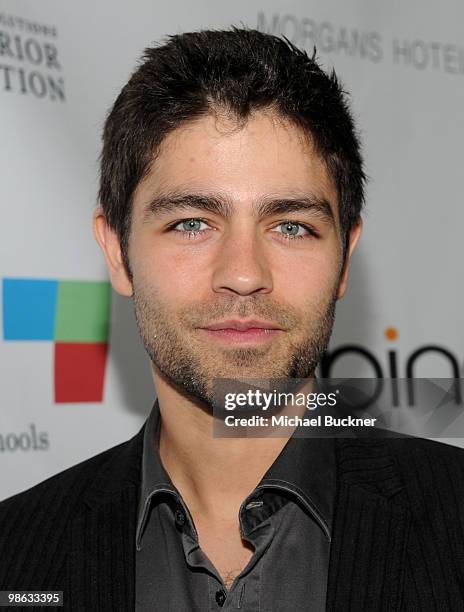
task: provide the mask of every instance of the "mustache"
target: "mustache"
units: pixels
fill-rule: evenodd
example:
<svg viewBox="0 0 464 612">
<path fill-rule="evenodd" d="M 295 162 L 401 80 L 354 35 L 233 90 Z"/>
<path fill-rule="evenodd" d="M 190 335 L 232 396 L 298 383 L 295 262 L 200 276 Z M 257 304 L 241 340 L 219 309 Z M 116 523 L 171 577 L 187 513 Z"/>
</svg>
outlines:
<svg viewBox="0 0 464 612">
<path fill-rule="evenodd" d="M 290 305 L 283 305 L 267 297 L 254 295 L 247 297 L 224 296 L 209 302 L 200 301 L 192 303 L 178 312 L 187 326 L 196 327 L 203 327 L 211 323 L 222 319 L 235 317 L 242 318 L 258 318 L 273 322 L 283 329 L 289 329 L 297 325 L 300 318 L 295 308 Z"/>
</svg>

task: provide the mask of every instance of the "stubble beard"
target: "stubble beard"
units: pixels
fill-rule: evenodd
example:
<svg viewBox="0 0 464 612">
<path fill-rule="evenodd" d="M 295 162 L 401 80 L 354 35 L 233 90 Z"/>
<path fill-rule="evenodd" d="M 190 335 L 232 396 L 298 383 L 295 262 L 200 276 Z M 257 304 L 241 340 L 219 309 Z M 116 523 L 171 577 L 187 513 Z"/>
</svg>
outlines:
<svg viewBox="0 0 464 612">
<path fill-rule="evenodd" d="M 302 379 L 312 376 L 328 345 L 333 327 L 337 298 L 334 290 L 326 302 L 311 306 L 311 316 L 304 318 L 291 306 L 283 306 L 263 295 L 255 295 L 244 298 L 224 295 L 212 303 L 196 302 L 175 311 L 165 305 L 156 293 L 139 287 L 134 283 L 133 295 L 135 316 L 142 343 L 153 364 L 165 379 L 183 394 L 211 409 L 214 405 L 214 381 L 218 379 Z M 262 318 L 276 323 L 283 328 L 281 342 L 275 345 L 273 340 L 265 346 L 220 349 L 213 344 L 209 346 L 200 338 L 198 328 L 233 316 Z"/>
</svg>

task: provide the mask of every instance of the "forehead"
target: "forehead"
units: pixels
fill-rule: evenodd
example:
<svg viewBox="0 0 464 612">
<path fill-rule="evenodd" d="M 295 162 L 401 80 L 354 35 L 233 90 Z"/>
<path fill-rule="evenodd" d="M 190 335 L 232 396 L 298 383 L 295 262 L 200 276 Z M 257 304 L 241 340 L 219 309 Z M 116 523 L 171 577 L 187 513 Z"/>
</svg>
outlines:
<svg viewBox="0 0 464 612">
<path fill-rule="evenodd" d="M 161 192 L 177 190 L 216 191 L 226 194 L 231 201 L 243 206 L 268 194 L 283 196 L 293 193 L 308 193 L 327 200 L 336 212 L 337 203 L 336 188 L 325 164 L 318 153 L 309 135 L 292 123 L 271 111 L 257 111 L 242 123 L 226 114 L 209 114 L 187 122 L 171 132 L 164 138 L 143 181 L 139 185 L 134 196 L 134 205 L 142 206 L 145 199 Z"/>
</svg>

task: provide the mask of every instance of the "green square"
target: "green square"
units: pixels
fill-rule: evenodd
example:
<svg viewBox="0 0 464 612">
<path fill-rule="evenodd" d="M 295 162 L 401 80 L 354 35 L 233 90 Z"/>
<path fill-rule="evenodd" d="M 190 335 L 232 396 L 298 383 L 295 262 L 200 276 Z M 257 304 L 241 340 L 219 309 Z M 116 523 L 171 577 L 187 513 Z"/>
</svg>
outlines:
<svg viewBox="0 0 464 612">
<path fill-rule="evenodd" d="M 111 286 L 109 282 L 65 281 L 60 281 L 58 287 L 57 312 L 55 326 L 55 341 L 68 342 L 107 342 L 109 333 L 111 301 Z"/>
</svg>

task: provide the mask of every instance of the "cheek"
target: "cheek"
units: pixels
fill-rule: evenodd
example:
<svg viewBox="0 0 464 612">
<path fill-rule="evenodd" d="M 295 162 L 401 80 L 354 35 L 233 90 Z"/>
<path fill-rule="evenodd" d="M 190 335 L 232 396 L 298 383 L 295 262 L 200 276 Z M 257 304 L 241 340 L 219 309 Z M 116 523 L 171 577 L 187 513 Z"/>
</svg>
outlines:
<svg viewBox="0 0 464 612">
<path fill-rule="evenodd" d="M 283 301 L 284 300 L 291 305 L 304 307 L 305 304 L 324 304 L 332 295 L 334 289 L 335 277 L 326 275 L 325 271 L 320 268 L 316 270 L 300 270 L 297 277 L 288 276 L 278 283 Z"/>
<path fill-rule="evenodd" d="M 333 248 L 328 252 L 316 252 L 304 255 L 292 261 L 292 265 L 284 266 L 279 264 L 274 267 L 274 288 L 280 292 L 282 298 L 291 303 L 322 303 L 332 296 L 337 283 L 339 270 L 337 249 Z"/>
<path fill-rule="evenodd" d="M 198 299 L 208 288 L 208 266 L 204 263 L 204 258 L 192 255 L 192 251 L 188 253 L 167 247 L 163 248 L 158 246 L 158 248 L 153 247 L 146 249 L 143 261 L 139 267 L 140 278 L 145 285 L 150 287 L 165 301 L 172 304 L 179 302 L 179 304 L 187 302 L 193 298 Z"/>
</svg>

